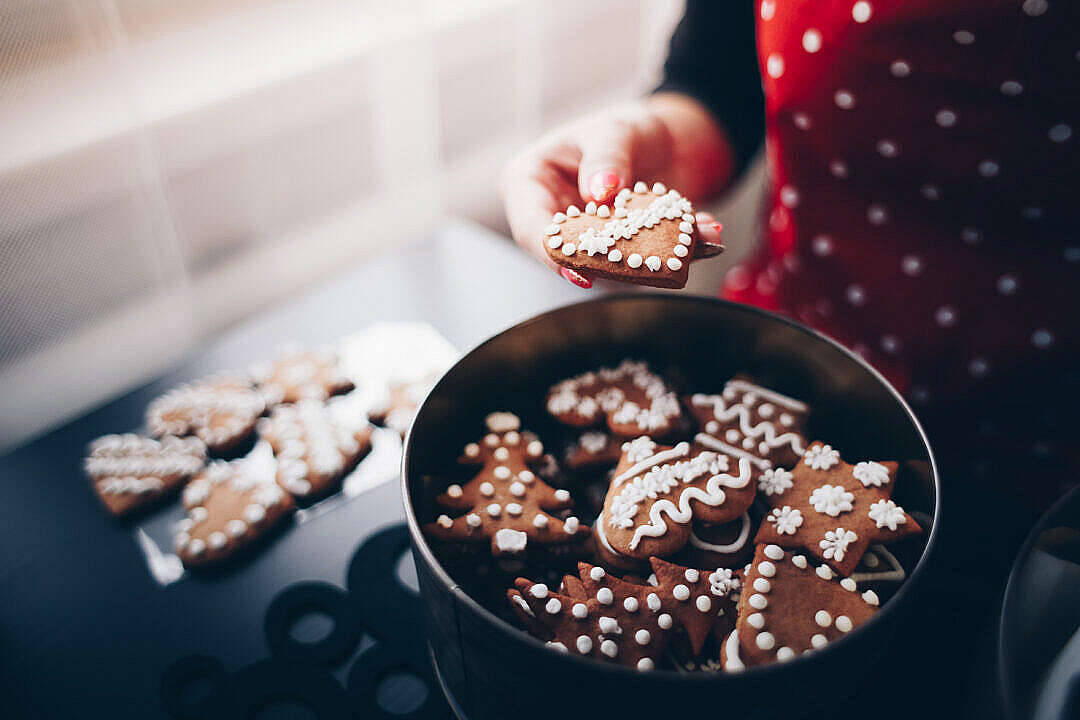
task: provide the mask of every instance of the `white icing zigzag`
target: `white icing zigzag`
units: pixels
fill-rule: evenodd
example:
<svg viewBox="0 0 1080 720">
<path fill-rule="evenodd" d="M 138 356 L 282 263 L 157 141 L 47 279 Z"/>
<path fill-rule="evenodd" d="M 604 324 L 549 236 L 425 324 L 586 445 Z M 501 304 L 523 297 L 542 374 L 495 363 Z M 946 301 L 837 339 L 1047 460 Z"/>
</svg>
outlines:
<svg viewBox="0 0 1080 720">
<path fill-rule="evenodd" d="M 711 406 L 715 417 L 718 421 L 727 422 L 738 417 L 741 432 L 747 437 L 756 440 L 763 436 L 761 441 L 771 449 L 785 444 L 789 445 L 794 452 L 801 456 L 806 451 L 798 434 L 793 432 L 787 432 L 778 435 L 775 424 L 767 421 L 762 421 L 756 425 L 752 425 L 750 418 L 751 408 L 741 403 L 735 403 L 729 406 L 723 397 L 718 395 L 710 395 L 696 394 L 691 399 L 692 404 L 701 407 Z"/>
</svg>

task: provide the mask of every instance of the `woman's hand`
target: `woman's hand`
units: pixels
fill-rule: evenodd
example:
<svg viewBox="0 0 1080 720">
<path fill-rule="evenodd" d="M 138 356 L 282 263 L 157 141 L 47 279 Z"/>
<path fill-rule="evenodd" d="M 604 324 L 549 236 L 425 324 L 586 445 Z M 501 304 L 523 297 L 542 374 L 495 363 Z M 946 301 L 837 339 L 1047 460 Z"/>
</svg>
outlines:
<svg viewBox="0 0 1080 720">
<path fill-rule="evenodd" d="M 733 167 L 732 151 L 725 137 L 704 107 L 689 97 L 673 93 L 657 94 L 638 104 L 608 111 L 552 132 L 518 154 L 506 165 L 502 185 L 503 199 L 513 238 L 520 246 L 579 287 L 591 288 L 591 279 L 551 261 L 543 246 L 543 229 L 550 224 L 552 214 L 574 204 L 610 202 L 619 190 L 638 180 L 659 181 L 677 189 L 693 201 L 713 193 L 730 178 Z M 720 251 L 720 226 L 708 213 L 697 213 L 702 242 L 698 254 L 708 256 Z"/>
</svg>

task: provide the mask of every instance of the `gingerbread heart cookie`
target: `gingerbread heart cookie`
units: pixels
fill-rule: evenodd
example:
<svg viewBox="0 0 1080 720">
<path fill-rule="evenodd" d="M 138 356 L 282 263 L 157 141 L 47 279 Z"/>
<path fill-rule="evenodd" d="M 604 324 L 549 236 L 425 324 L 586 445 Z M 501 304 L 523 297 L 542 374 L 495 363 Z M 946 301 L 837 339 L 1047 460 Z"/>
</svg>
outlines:
<svg viewBox="0 0 1080 720">
<path fill-rule="evenodd" d="M 759 545 L 744 580 L 745 586 L 739 601 L 736 628 L 723 644 L 722 661 L 726 671 L 735 672 L 754 666 L 775 662 L 784 662 L 823 646 L 866 622 L 877 610 L 879 599 L 873 591 L 860 592 L 855 581 L 847 577 L 841 579 L 826 565 L 816 566 L 804 555 L 786 552 L 776 544 Z"/>
<path fill-rule="evenodd" d="M 268 405 L 283 403 L 293 403 L 303 400 L 313 400 L 324 401 L 333 395 L 350 391 L 354 386 L 351 380 L 344 376 L 339 367 L 338 355 L 331 347 L 313 350 L 285 349 L 273 363 L 255 365 L 248 371 Z"/>
<path fill-rule="evenodd" d="M 870 543 L 887 543 L 922 531 L 917 522 L 891 499 L 898 463 L 867 461 L 849 465 L 842 460 L 838 451 L 826 444 L 815 442 L 808 448 L 799 464 L 790 472 L 777 469 L 773 479 L 774 491 L 764 493 L 764 500 L 773 508 L 759 527 L 756 543 L 774 543 L 783 547 L 804 549 L 812 556 L 826 563 L 843 576 L 851 575 Z"/>
<path fill-rule="evenodd" d="M 219 461 L 211 463 L 184 488 L 182 498 L 188 516 L 178 524 L 174 542 L 177 553 L 186 567 L 202 567 L 222 562 L 268 533 L 294 509 L 292 498 L 275 483 L 272 475 L 265 474 L 252 460 L 247 458 L 231 462 Z"/>
<path fill-rule="evenodd" d="M 756 489 L 751 481 L 751 465 L 746 458 L 735 459 L 695 443 L 683 442 L 673 446 L 661 446 L 645 435 L 623 445 L 623 455 L 610 483 L 604 508 L 596 523 L 597 537 L 604 549 L 624 557 L 642 559 L 652 556 L 665 557 L 677 552 L 688 542 L 693 519 L 716 523 L 724 523 L 739 518 L 752 505 Z"/>
<path fill-rule="evenodd" d="M 363 417 L 339 411 L 340 405 L 305 400 L 292 405 L 283 405 L 274 409 L 269 417 L 260 420 L 258 426 L 259 435 L 269 442 L 277 459 L 277 484 L 296 497 L 309 500 L 322 497 L 338 490 L 344 477 L 371 449 L 371 427 Z"/>
<path fill-rule="evenodd" d="M 615 368 L 604 367 L 561 381 L 550 389 L 546 401 L 547 411 L 560 422 L 573 427 L 589 427 L 605 422 L 612 432 L 623 437 L 633 437 L 646 432 L 654 437 L 662 437 L 670 432 L 682 414 L 678 399 L 669 389 L 663 379 L 651 372 L 645 363 L 625 360 Z"/>
<path fill-rule="evenodd" d="M 486 419 L 488 433 L 481 442 L 467 444 L 458 463 L 481 466 L 478 474 L 464 486 L 454 484 L 435 499 L 438 504 L 460 516 L 440 515 L 435 522 L 424 526 L 425 533 L 434 540 L 452 543 L 489 543 L 492 556 L 521 556 L 533 547 L 552 549 L 572 543 L 583 543 L 589 536 L 589 529 L 572 516 L 562 520 L 549 513 L 571 508 L 573 504 L 568 490 L 553 488 L 538 477 L 531 468 L 537 467 L 544 454 L 542 442 L 520 431 L 520 420 L 510 412 L 491 413 Z"/>
<path fill-rule="evenodd" d="M 550 258 L 558 264 L 590 275 L 666 288 L 682 288 L 686 285 L 690 260 L 694 257 L 697 234 L 693 207 L 687 198 L 657 182 L 650 188 L 643 182 L 637 182 L 633 187 L 624 189 L 617 194 L 611 206 L 589 202 L 583 211 L 573 205 L 553 215 L 551 224 L 545 229 L 545 247 Z"/>
<path fill-rule="evenodd" d="M 803 435 L 809 409 L 804 403 L 753 383 L 743 378 L 736 378 L 726 383 L 721 395 L 694 394 L 684 400 L 705 433 L 713 439 L 711 447 L 730 454 L 751 457 L 762 472 L 773 467 L 792 468 L 805 451 L 806 441 Z"/>
<path fill-rule="evenodd" d="M 206 461 L 206 445 L 196 437 L 180 438 L 168 436 L 159 441 L 132 434 L 102 436 L 91 444 L 84 466 L 100 499 L 110 513 L 116 516 L 123 516 L 149 506 L 176 490 L 189 478 L 203 468 Z"/>
<path fill-rule="evenodd" d="M 258 417 L 266 410 L 264 400 L 247 381 L 236 377 L 220 376 L 175 388 L 150 403 L 146 413 L 147 424 L 151 433 L 159 437 L 166 435 L 181 436 L 194 435 L 204 442 L 213 454 L 225 454 L 251 437 Z"/>
</svg>

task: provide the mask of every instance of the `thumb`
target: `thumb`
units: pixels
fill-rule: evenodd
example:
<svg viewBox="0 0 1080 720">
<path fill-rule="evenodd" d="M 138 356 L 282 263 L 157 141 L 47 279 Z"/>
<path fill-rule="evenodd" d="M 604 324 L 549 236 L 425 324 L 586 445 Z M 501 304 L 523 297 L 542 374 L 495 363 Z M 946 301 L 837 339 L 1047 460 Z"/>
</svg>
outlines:
<svg viewBox="0 0 1080 720">
<path fill-rule="evenodd" d="M 579 142 L 581 153 L 578 177 L 579 192 L 584 200 L 605 203 L 613 199 L 620 189 L 628 185 L 632 177 L 632 153 L 634 142 L 632 127 L 621 123 L 611 123 L 600 129 L 586 134 Z"/>
</svg>

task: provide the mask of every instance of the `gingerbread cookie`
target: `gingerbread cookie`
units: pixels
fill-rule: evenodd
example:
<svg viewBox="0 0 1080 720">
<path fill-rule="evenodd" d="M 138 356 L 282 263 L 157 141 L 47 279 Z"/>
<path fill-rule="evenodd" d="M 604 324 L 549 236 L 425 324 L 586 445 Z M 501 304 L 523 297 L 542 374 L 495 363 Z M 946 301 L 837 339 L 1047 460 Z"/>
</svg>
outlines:
<svg viewBox="0 0 1080 720">
<path fill-rule="evenodd" d="M 725 670 L 731 672 L 772 662 L 784 662 L 823 646 L 867 621 L 877 610 L 879 599 L 873 591 L 860 591 L 856 582 L 847 576 L 841 579 L 826 565 L 817 566 L 804 555 L 786 552 L 776 544 L 759 545 L 744 578 L 745 587 L 739 600 L 737 627 L 723 644 L 722 658 Z"/>
<path fill-rule="evenodd" d="M 686 633 L 693 655 L 699 655 L 709 635 L 719 629 L 723 635 L 735 626 L 736 605 L 741 585 L 741 572 L 720 566 L 712 570 L 701 570 L 672 563 L 654 557 L 650 559 L 656 589 L 665 610 L 671 614 Z"/>
<path fill-rule="evenodd" d="M 726 523 L 715 524 L 696 520 L 692 523 L 688 542 L 675 558 L 681 563 L 694 567 L 730 567 L 743 563 L 753 551 L 752 539 L 757 525 L 748 512 L 736 519 Z"/>
<path fill-rule="evenodd" d="M 286 349 L 282 351 L 273 363 L 255 365 L 248 371 L 268 405 L 283 403 L 293 403 L 303 400 L 313 400 L 324 401 L 333 395 L 350 391 L 355 385 L 341 373 L 336 351 L 331 348 L 322 348 L 315 350 Z"/>
<path fill-rule="evenodd" d="M 758 468 L 763 472 L 773 467 L 792 468 L 805 451 L 806 441 L 803 434 L 809 410 L 804 403 L 753 383 L 743 378 L 736 378 L 726 383 L 721 395 L 695 394 L 686 399 L 686 404 L 706 434 L 714 440 L 711 444 L 717 450 L 738 456 L 746 456 L 756 459 Z"/>
<path fill-rule="evenodd" d="M 152 434 L 158 437 L 167 435 L 180 436 L 194 435 L 204 442 L 213 454 L 223 454 L 235 449 L 252 435 L 257 419 L 265 410 L 264 400 L 246 380 L 234 377 L 221 376 L 178 387 L 151 402 L 146 413 L 147 424 Z"/>
<path fill-rule="evenodd" d="M 568 469 L 575 470 L 594 467 L 613 466 L 620 460 L 622 441 L 605 432 L 593 430 L 589 430 L 581 434 L 572 444 L 567 447 L 565 454 L 565 465 Z"/>
<path fill-rule="evenodd" d="M 756 543 L 774 543 L 783 547 L 804 549 L 845 577 L 853 572 L 870 543 L 887 543 L 922 531 L 916 521 L 891 499 L 898 463 L 866 461 L 853 466 L 843 462 L 838 451 L 826 444 L 815 442 L 808 448 L 799 464 L 790 472 L 777 469 L 774 491 L 762 495 L 772 509 L 760 526 L 756 538 Z"/>
<path fill-rule="evenodd" d="M 735 460 L 696 443 L 682 442 L 672 447 L 659 445 L 648 437 L 643 436 L 623 444 L 623 455 L 610 483 L 604 508 L 596 523 L 598 539 L 605 550 L 627 558 L 644 559 L 652 556 L 667 557 L 681 549 L 689 540 L 693 519 L 722 524 L 738 518 L 752 505 L 756 489 L 751 481 L 751 465 L 746 458 Z"/>
<path fill-rule="evenodd" d="M 591 427 L 605 421 L 612 432 L 623 437 L 633 437 L 645 432 L 656 438 L 670 433 L 682 413 L 678 400 L 661 378 L 650 371 L 645 363 L 625 360 L 615 368 L 605 367 L 564 380 L 550 389 L 546 401 L 547 412 L 564 424 L 576 427 Z"/>
<path fill-rule="evenodd" d="M 542 443 L 521 432 L 519 419 L 510 412 L 491 413 L 486 420 L 488 432 L 482 442 L 467 444 L 458 463 L 481 466 L 479 473 L 464 486 L 454 484 L 436 498 L 436 503 L 461 516 L 440 515 L 437 520 L 424 526 L 425 533 L 434 540 L 453 543 L 489 542 L 492 555 L 520 557 L 531 547 L 552 549 L 572 543 L 583 543 L 589 536 L 589 529 L 572 516 L 562 520 L 549 513 L 572 508 L 572 500 L 567 490 L 551 488 L 532 471 L 544 454 Z"/>
<path fill-rule="evenodd" d="M 632 189 L 622 189 L 614 199 L 611 207 L 589 202 L 583 211 L 573 205 L 553 215 L 551 224 L 545 229 L 545 247 L 550 258 L 558 264 L 594 277 L 602 277 L 658 287 L 681 288 L 686 284 L 690 261 L 695 255 L 697 233 L 693 208 L 688 199 L 656 182 L 651 189 L 643 182 L 637 182 Z"/>
<path fill-rule="evenodd" d="M 176 490 L 189 478 L 201 469 L 206 461 L 206 445 L 196 437 L 180 438 L 168 436 L 159 441 L 132 434 L 102 436 L 91 444 L 84 466 L 100 499 L 110 513 L 116 516 L 123 516 L 149 506 Z"/>
<path fill-rule="evenodd" d="M 188 516 L 178 524 L 174 542 L 177 553 L 186 567 L 202 567 L 222 562 L 268 533 L 294 509 L 292 498 L 275 483 L 272 476 L 264 476 L 249 458 L 232 462 L 216 461 L 199 474 L 183 489 L 182 498 Z"/>
<path fill-rule="evenodd" d="M 322 497 L 338 490 L 344 477 L 371 449 L 371 427 L 364 418 L 336 411 L 340 406 L 334 404 L 325 405 L 317 401 L 305 400 L 292 405 L 283 405 L 274 409 L 269 417 L 259 420 L 259 435 L 269 442 L 277 459 L 277 484 L 297 498 L 312 499 Z"/>
</svg>

